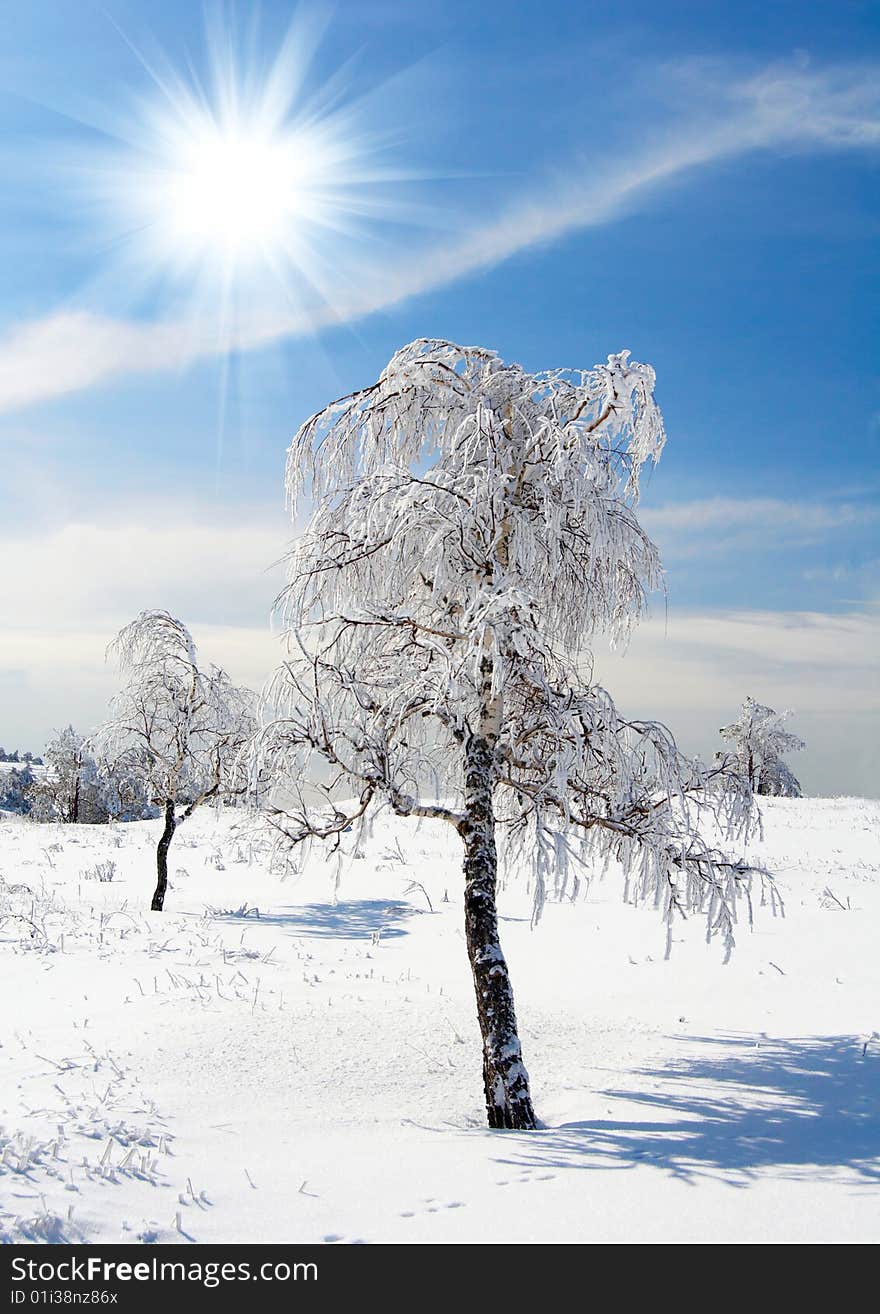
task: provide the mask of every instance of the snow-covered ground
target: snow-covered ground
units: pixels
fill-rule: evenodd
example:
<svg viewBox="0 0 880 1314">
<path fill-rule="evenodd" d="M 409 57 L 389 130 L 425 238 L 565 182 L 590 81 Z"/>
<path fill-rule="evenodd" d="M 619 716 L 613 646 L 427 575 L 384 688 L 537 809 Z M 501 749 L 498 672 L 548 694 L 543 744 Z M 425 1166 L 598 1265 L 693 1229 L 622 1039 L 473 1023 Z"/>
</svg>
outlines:
<svg viewBox="0 0 880 1314">
<path fill-rule="evenodd" d="M 677 925 L 672 959 L 664 962 L 665 932 L 654 913 L 621 905 L 619 884 L 609 875 L 576 904 L 551 905 L 533 932 L 525 890 L 513 886 L 503 893 L 502 937 L 511 964 L 525 1054 L 543 1130 L 529 1134 L 488 1132 L 483 1126 L 477 1028 L 461 923 L 460 862 L 455 836 L 436 825 L 383 822 L 362 857 L 346 859 L 333 896 L 336 862 L 314 857 L 302 874 L 274 871 L 244 812 L 195 814 L 173 841 L 166 913 L 148 913 L 158 822 L 111 827 L 39 826 L 5 815 L 0 820 L 0 906 L 17 916 L 0 920 L 0 1240 L 234 1242 L 870 1241 L 880 1239 L 880 802 L 811 799 L 765 803 L 765 838 L 753 848 L 774 871 L 787 907 L 784 920 L 757 904 L 753 931 L 743 924 L 729 965 L 698 922 Z M 115 863 L 112 881 L 96 879 L 98 863 Z"/>
</svg>

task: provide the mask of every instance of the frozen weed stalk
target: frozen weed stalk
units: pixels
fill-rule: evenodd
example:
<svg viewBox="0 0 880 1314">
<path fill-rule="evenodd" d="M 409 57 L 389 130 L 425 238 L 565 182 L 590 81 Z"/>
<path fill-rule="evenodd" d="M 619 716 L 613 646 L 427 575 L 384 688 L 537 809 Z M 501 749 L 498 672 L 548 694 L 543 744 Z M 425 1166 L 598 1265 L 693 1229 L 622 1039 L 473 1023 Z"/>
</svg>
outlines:
<svg viewBox="0 0 880 1314">
<path fill-rule="evenodd" d="M 379 803 L 403 817 L 435 819 L 454 828 L 463 843 L 466 936 L 483 1044 L 483 1085 L 490 1127 L 530 1129 L 537 1125 L 517 1031 L 512 986 L 499 939 L 496 903 L 499 833 L 507 861 L 526 859 L 538 920 L 549 885 L 556 897 L 576 895 L 580 871 L 618 859 L 626 874 L 626 898 L 656 903 L 670 924 L 675 913 L 699 910 L 730 947 L 737 889 L 751 874 L 745 863 L 707 847 L 698 826 L 707 812 L 727 836 L 743 836 L 751 817 L 751 792 L 730 760 L 706 767 L 686 759 L 661 723 L 623 718 L 606 690 L 584 679 L 596 635 L 624 640 L 662 576 L 658 553 L 636 518 L 641 467 L 659 458 L 666 436 L 653 394 L 654 370 L 621 353 L 590 370 L 530 373 L 487 350 L 423 338 L 398 351 L 376 383 L 330 404 L 301 427 L 288 453 L 287 490 L 292 516 L 311 515 L 288 558 L 288 584 L 278 604 L 287 630 L 288 658 L 270 684 L 253 770 L 272 768 L 283 804 L 271 814 L 278 832 L 291 845 L 323 840 L 338 848 L 347 829 L 364 825 Z"/>
<path fill-rule="evenodd" d="M 87 881 L 96 881 L 102 883 L 109 883 L 114 880 L 117 870 L 116 863 L 110 859 L 96 863 L 92 868 L 86 869 L 81 872 L 81 879 Z"/>
</svg>

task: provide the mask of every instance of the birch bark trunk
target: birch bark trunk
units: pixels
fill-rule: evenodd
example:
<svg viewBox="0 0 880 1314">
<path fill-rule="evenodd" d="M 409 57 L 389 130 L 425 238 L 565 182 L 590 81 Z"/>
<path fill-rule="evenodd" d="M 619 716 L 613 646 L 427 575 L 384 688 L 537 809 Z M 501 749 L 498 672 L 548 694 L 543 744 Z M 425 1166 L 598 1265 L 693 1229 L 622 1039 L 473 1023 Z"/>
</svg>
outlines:
<svg viewBox="0 0 880 1314">
<path fill-rule="evenodd" d="M 176 828 L 175 807 L 172 800 L 167 800 L 165 804 L 165 826 L 157 847 L 157 883 L 151 903 L 151 911 L 162 911 L 168 882 L 167 861 L 168 850 Z"/>
<path fill-rule="evenodd" d="M 484 737 L 472 735 L 465 747 L 465 809 L 460 830 L 465 848 L 465 925 L 467 946 L 474 982 L 478 1015 L 483 1044 L 483 1079 L 489 1127 L 532 1131 L 537 1125 L 518 1035 L 512 986 L 499 938 L 496 906 L 497 860 L 493 799 L 495 767 L 493 743 Z"/>
</svg>

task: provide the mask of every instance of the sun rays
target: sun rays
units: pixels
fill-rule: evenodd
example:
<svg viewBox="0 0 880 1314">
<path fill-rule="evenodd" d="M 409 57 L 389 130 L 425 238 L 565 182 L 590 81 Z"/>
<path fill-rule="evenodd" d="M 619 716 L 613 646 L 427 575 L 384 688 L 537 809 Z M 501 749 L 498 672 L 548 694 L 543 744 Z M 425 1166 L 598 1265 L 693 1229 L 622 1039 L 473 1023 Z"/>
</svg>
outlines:
<svg viewBox="0 0 880 1314">
<path fill-rule="evenodd" d="M 298 12 L 280 45 L 270 51 L 254 21 L 245 32 L 219 9 L 208 23 L 201 62 L 176 66 L 159 50 L 148 55 L 125 38 L 149 79 L 148 91 L 134 99 L 126 116 L 117 116 L 112 133 L 77 159 L 78 189 L 106 241 L 105 281 L 124 286 L 132 303 L 157 296 L 183 310 L 196 335 L 235 346 L 256 316 L 291 314 L 327 319 L 336 299 L 356 282 L 364 248 L 387 223 L 412 221 L 412 177 L 392 159 L 393 142 L 373 111 L 378 97 L 362 94 L 349 67 L 320 78 L 315 57 L 326 26 L 316 10 Z"/>
</svg>

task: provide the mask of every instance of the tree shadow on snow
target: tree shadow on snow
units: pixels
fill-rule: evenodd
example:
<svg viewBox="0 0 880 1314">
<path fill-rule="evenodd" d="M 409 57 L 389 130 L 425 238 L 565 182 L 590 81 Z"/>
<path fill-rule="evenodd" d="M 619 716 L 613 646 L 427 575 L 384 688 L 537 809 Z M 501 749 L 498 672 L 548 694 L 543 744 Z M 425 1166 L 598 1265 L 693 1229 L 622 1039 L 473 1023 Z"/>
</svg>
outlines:
<svg viewBox="0 0 880 1314">
<path fill-rule="evenodd" d="M 273 913 L 261 914 L 258 924 L 262 926 L 275 926 L 295 936 L 329 939 L 368 939 L 378 932 L 382 941 L 401 937 L 409 933 L 400 923 L 419 913 L 417 909 L 402 903 L 379 899 L 342 900 L 334 904 L 322 902 L 290 906 Z"/>
<path fill-rule="evenodd" d="M 639 1076 L 653 1082 L 654 1090 L 606 1089 L 603 1095 L 644 1108 L 644 1118 L 605 1118 L 565 1124 L 517 1140 L 517 1154 L 504 1161 L 522 1167 L 595 1168 L 630 1168 L 645 1162 L 691 1182 L 708 1175 L 740 1187 L 767 1168 L 788 1177 L 847 1176 L 852 1184 L 880 1186 L 880 1045 L 848 1036 L 772 1039 L 763 1036 L 677 1037 L 690 1052 L 681 1061 L 661 1068 L 637 1070 Z"/>
</svg>

